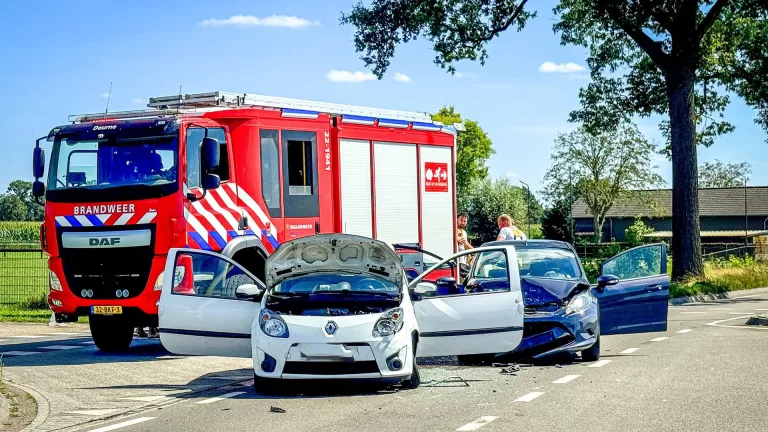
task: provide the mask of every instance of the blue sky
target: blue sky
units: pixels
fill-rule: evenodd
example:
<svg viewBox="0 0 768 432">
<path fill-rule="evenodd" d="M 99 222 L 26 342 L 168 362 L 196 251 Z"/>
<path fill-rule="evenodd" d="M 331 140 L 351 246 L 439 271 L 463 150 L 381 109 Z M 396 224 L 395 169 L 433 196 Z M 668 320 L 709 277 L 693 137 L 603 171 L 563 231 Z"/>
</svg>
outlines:
<svg viewBox="0 0 768 432">
<path fill-rule="evenodd" d="M 560 46 L 559 37 L 552 32 L 552 1 L 533 2 L 540 14 L 522 33 L 506 33 L 489 45 L 490 58 L 484 67 L 467 61 L 457 65 L 461 76 L 452 76 L 433 64 L 434 55 L 427 42 L 419 41 L 399 47 L 388 73 L 381 81 L 372 79 L 353 49 L 353 27 L 338 25 L 341 11 L 349 11 L 355 0 L 261 2 L 243 0 L 215 2 L 197 0 L 152 2 L 141 0 L 127 2 L 67 1 L 52 2 L 5 2 L 0 9 L 0 50 L 5 60 L 0 72 L 0 127 L 6 136 L 0 143 L 0 191 L 14 178 L 31 179 L 31 153 L 35 139 L 46 134 L 54 126 L 65 123 L 69 114 L 104 111 L 109 85 L 113 83 L 110 110 L 141 109 L 149 96 L 176 94 L 181 84 L 185 93 L 218 90 L 264 94 L 414 111 L 434 111 L 444 104 L 452 104 L 466 117 L 478 121 L 492 138 L 496 153 L 489 162 L 491 175 L 525 181 L 535 190 L 540 189 L 555 135 L 575 128 L 566 121 L 569 112 L 578 107 L 578 88 L 587 84 L 584 49 Z M 754 166 L 750 184 L 768 185 L 768 154 L 764 132 L 753 123 L 754 113 L 735 98 L 726 115 L 737 127 L 736 132 L 718 140 L 714 147 L 699 150 L 700 162 L 718 159 L 729 162 L 748 161 Z M 656 119 L 640 121 L 641 130 L 650 138 L 661 142 Z M 661 176 L 671 182 L 670 164 L 661 156 L 656 158 Z"/>
</svg>

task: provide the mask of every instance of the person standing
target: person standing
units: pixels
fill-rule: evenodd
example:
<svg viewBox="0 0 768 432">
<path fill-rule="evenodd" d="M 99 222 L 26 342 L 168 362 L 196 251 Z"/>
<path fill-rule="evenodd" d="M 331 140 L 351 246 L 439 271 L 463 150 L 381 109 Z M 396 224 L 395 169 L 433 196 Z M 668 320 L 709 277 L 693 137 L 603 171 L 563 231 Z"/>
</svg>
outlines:
<svg viewBox="0 0 768 432">
<path fill-rule="evenodd" d="M 498 225 L 500 230 L 496 240 L 527 240 L 527 237 L 524 232 L 516 227 L 515 222 L 510 216 L 506 214 L 502 214 L 498 219 Z"/>
<path fill-rule="evenodd" d="M 468 222 L 468 215 L 464 213 L 457 216 L 457 234 L 456 238 L 457 244 L 457 250 L 460 252 L 473 248 L 470 242 L 469 242 L 467 233 L 465 229 L 466 229 Z M 464 256 L 458 259 L 462 263 L 466 263 L 466 257 Z"/>
</svg>

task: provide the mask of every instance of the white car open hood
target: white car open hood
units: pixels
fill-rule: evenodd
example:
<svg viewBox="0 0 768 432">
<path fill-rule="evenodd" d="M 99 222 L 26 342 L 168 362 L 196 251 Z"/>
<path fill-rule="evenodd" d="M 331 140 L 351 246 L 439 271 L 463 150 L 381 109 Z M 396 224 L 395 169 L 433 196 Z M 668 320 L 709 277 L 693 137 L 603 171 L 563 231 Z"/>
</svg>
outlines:
<svg viewBox="0 0 768 432">
<path fill-rule="evenodd" d="M 388 280 L 403 287 L 403 268 L 398 256 L 392 248 L 381 241 L 359 236 L 344 234 L 322 234 L 298 239 L 282 244 L 266 261 L 266 285 L 269 290 L 287 278 L 319 271 L 346 271 L 365 274 Z"/>
</svg>

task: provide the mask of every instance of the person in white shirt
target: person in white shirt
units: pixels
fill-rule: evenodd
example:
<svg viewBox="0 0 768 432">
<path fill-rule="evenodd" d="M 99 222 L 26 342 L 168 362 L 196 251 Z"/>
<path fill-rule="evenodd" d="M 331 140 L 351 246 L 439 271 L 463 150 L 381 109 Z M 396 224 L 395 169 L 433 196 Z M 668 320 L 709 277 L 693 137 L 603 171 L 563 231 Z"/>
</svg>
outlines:
<svg viewBox="0 0 768 432">
<path fill-rule="evenodd" d="M 496 240 L 527 240 L 527 237 L 524 232 L 519 229 L 515 226 L 515 222 L 509 215 L 503 214 L 498 218 L 498 225 L 500 230 Z"/>
</svg>

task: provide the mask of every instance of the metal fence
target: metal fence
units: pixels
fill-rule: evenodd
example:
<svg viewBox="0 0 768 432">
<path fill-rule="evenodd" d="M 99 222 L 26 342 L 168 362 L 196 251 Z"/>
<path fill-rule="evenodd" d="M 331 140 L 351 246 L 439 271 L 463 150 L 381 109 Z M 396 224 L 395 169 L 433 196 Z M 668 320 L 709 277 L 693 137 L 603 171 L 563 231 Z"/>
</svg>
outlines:
<svg viewBox="0 0 768 432">
<path fill-rule="evenodd" d="M 0 245 L 0 305 L 11 305 L 38 300 L 48 292 L 48 278 L 47 255 L 40 250 L 39 245 L 30 245 L 17 244 L 13 245 Z"/>
</svg>

